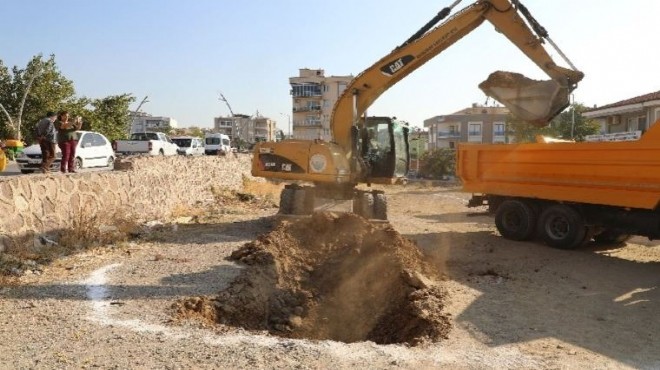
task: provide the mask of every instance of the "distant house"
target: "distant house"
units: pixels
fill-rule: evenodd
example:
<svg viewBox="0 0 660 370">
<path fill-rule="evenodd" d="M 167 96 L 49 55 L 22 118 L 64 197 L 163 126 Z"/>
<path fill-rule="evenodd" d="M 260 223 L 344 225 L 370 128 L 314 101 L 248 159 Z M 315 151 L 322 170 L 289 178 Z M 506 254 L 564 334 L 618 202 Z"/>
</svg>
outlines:
<svg viewBox="0 0 660 370">
<path fill-rule="evenodd" d="M 583 115 L 588 118 L 593 119 L 599 122 L 601 126 L 601 134 L 641 131 L 643 133 L 660 118 L 660 91 L 658 91 L 587 110 Z"/>
<path fill-rule="evenodd" d="M 509 113 L 508 109 L 504 107 L 486 107 L 475 103 L 470 107 L 451 114 L 435 116 L 424 121 L 424 127 L 428 129 L 429 135 L 429 149 L 442 148 L 456 148 L 458 142 L 491 143 L 508 143 L 510 141 L 506 134 L 506 119 Z"/>
<path fill-rule="evenodd" d="M 129 116 L 131 123 L 130 133 L 137 133 L 154 131 L 167 132 L 178 127 L 178 124 L 176 120 L 170 117 L 158 116 L 152 116 L 148 114 L 140 112 L 138 113 L 132 112 Z"/>
</svg>

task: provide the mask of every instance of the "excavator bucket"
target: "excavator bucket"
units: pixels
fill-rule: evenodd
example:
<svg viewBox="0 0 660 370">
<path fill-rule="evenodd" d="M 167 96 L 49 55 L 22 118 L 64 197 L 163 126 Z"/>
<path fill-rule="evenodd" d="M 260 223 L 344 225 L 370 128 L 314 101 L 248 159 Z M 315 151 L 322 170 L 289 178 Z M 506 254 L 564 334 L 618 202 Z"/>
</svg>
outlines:
<svg viewBox="0 0 660 370">
<path fill-rule="evenodd" d="M 553 80 L 541 81 L 529 79 L 521 74 L 501 71 L 496 71 L 490 75 L 488 79 L 479 84 L 479 88 L 487 95 L 498 101 L 508 108 L 512 115 L 519 119 L 539 127 L 546 126 L 550 121 L 554 117 L 569 105 L 569 88 Z"/>
</svg>

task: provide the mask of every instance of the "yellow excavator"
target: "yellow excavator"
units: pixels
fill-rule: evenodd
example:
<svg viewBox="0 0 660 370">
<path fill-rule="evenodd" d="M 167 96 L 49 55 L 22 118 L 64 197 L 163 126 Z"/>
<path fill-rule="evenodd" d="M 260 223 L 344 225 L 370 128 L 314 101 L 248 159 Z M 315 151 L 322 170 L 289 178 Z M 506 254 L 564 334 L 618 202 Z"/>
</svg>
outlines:
<svg viewBox="0 0 660 370">
<path fill-rule="evenodd" d="M 478 0 L 447 19 L 447 15 L 462 1 L 458 0 L 444 9 L 401 45 L 354 78 L 335 104 L 330 121 L 333 141 L 312 140 L 286 140 L 279 142 L 263 142 L 255 145 L 252 166 L 252 176 L 296 182 L 305 181 L 314 186 L 286 185 L 280 196 L 280 214 L 309 214 L 314 210 L 316 198 L 353 201 L 352 210 L 366 218 L 387 219 L 387 203 L 383 191 L 356 189 L 357 184 L 392 184 L 405 177 L 409 164 L 407 124 L 388 117 L 366 117 L 366 109 L 386 90 L 488 20 L 492 24 L 552 79 L 545 81 L 535 81 L 518 74 L 498 71 L 492 74 L 478 86 L 487 94 L 506 106 L 514 116 L 535 125 L 543 126 L 568 106 L 570 94 L 584 75 L 574 67 L 524 5 L 514 0 Z M 571 68 L 558 67 L 545 49 L 546 42 L 552 46 Z"/>
</svg>

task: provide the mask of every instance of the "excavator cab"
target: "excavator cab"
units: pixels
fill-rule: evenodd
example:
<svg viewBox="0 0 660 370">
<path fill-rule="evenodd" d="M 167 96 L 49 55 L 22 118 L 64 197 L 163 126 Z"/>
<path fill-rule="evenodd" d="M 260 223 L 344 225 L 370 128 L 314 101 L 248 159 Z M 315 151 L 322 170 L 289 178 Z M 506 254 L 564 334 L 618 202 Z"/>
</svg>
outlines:
<svg viewBox="0 0 660 370">
<path fill-rule="evenodd" d="M 367 169 L 367 181 L 377 183 L 392 183 L 397 179 L 405 177 L 408 171 L 409 165 L 408 129 L 407 124 L 388 117 L 368 117 L 363 123 L 363 128 L 361 131 L 361 157 L 366 165 Z"/>
</svg>

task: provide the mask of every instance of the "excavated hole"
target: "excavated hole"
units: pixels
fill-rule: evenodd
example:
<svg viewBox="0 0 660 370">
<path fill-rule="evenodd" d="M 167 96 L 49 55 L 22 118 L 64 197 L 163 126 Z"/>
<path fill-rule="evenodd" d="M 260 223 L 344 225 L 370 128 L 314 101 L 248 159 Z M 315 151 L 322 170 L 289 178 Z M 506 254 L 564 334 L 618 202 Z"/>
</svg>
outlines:
<svg viewBox="0 0 660 370">
<path fill-rule="evenodd" d="M 371 341 L 380 344 L 404 343 L 410 345 L 438 341 L 446 337 L 451 325 L 447 316 L 443 313 L 445 293 L 438 283 L 438 276 L 424 260 L 422 254 L 414 243 L 402 237 L 388 224 L 373 224 L 354 214 L 336 214 L 320 212 L 309 218 L 283 222 L 271 232 L 233 252 L 230 258 L 247 266 L 226 290 L 222 290 L 216 297 L 192 298 L 174 304 L 177 318 L 201 317 L 216 323 L 259 331 L 266 330 L 272 334 L 284 337 L 348 342 Z"/>
</svg>

